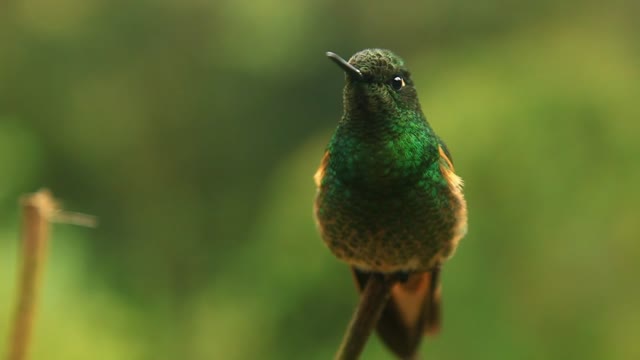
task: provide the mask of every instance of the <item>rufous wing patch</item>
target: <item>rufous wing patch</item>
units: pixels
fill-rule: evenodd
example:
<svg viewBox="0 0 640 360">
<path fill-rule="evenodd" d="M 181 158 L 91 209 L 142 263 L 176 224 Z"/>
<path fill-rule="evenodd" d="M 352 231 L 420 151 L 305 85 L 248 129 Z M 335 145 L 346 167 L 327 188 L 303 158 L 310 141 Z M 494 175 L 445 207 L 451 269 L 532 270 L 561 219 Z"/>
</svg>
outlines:
<svg viewBox="0 0 640 360">
<path fill-rule="evenodd" d="M 455 174 L 453 165 L 441 146 L 439 146 L 439 152 L 441 160 L 440 163 L 440 169 L 443 176 L 447 182 L 452 193 L 459 205 L 456 213 L 457 223 L 454 231 L 454 235 L 451 241 L 451 251 L 446 256 L 447 258 L 451 256 L 461 238 L 467 233 L 467 207 L 462 190 L 463 186 L 463 181 L 459 176 Z"/>
<path fill-rule="evenodd" d="M 324 178 L 329 159 L 329 151 L 325 151 L 319 167 L 314 175 L 314 181 L 317 187 L 321 187 L 322 179 Z"/>
<path fill-rule="evenodd" d="M 453 188 L 462 189 L 463 183 L 461 178 L 455 174 L 455 170 L 453 164 L 441 146 L 439 146 L 439 153 L 441 160 L 441 171 L 443 175 L 448 182 Z"/>
</svg>

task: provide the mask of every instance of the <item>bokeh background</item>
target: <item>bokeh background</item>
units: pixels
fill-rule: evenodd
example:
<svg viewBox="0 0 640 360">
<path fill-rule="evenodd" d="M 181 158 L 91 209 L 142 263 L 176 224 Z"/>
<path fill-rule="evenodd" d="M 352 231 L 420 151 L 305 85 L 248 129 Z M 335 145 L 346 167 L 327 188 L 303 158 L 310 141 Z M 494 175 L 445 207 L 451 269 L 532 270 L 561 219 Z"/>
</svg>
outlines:
<svg viewBox="0 0 640 360">
<path fill-rule="evenodd" d="M 402 55 L 412 70 L 427 118 L 452 149 L 458 171 L 465 180 L 470 217 L 469 234 L 443 272 L 444 326 L 441 336 L 425 341 L 421 352 L 426 359 L 640 359 L 640 294 L 638 260 L 640 256 L 640 48 L 639 3 L 630 1 L 530 1 L 510 4 L 495 0 L 372 2 L 264 0 L 242 1 L 181 1 L 26 0 L 0 3 L 0 351 L 5 351 L 11 309 L 15 295 L 19 224 L 17 198 L 45 185 L 64 201 L 65 208 L 97 215 L 101 225 L 94 230 L 58 225 L 55 229 L 36 331 L 32 359 L 329 359 L 334 354 L 357 298 L 347 267 L 333 258 L 318 237 L 312 218 L 313 174 L 341 111 L 342 72 L 323 56 L 328 49 L 347 57 L 365 47 L 387 47 Z M 374 337 L 364 353 L 365 360 L 392 358 Z"/>
</svg>

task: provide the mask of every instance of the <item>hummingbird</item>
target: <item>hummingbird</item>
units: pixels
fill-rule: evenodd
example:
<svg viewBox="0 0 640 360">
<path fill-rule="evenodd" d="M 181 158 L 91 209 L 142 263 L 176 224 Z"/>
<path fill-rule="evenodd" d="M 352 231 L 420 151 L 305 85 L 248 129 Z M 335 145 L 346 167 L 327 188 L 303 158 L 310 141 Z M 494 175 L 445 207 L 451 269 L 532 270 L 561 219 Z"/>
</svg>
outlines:
<svg viewBox="0 0 640 360">
<path fill-rule="evenodd" d="M 336 257 L 350 265 L 358 289 L 362 291 L 369 277 L 374 274 L 401 274 L 403 281 L 393 284 L 389 301 L 385 306 L 377 326 L 378 334 L 391 351 L 402 359 L 414 358 L 424 334 L 437 334 L 441 321 L 440 270 L 443 263 L 452 256 L 459 242 L 467 230 L 467 208 L 462 189 L 463 181 L 455 172 L 452 157 L 445 143 L 433 130 L 422 111 L 411 75 L 402 58 L 387 49 L 365 49 L 355 54 L 347 61 L 334 53 L 325 54 L 347 74 L 343 94 L 343 115 L 326 149 L 314 178 L 317 189 L 314 210 L 316 222 L 323 241 Z"/>
</svg>

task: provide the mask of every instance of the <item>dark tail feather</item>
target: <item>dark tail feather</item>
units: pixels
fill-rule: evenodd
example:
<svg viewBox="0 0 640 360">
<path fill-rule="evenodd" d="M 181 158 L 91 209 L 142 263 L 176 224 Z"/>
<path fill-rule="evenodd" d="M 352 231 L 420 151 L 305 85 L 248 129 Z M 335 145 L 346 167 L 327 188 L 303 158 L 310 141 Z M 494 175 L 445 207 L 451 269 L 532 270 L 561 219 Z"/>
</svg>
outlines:
<svg viewBox="0 0 640 360">
<path fill-rule="evenodd" d="M 406 282 L 395 284 L 392 289 L 392 295 L 382 314 L 377 326 L 377 332 L 385 344 L 397 355 L 403 359 L 412 359 L 416 353 L 424 334 L 433 335 L 439 331 L 441 320 L 440 286 L 439 281 L 439 267 L 431 272 L 410 274 Z M 368 273 L 352 268 L 355 279 L 360 292 L 364 287 L 369 277 Z"/>
</svg>

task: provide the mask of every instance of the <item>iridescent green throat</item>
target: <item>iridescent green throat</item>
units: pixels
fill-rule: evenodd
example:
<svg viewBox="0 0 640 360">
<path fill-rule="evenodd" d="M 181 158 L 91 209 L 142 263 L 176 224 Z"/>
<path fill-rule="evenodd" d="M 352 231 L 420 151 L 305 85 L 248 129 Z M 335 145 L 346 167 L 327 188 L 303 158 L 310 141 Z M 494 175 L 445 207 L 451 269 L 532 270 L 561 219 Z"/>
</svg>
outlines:
<svg viewBox="0 0 640 360">
<path fill-rule="evenodd" d="M 410 189 L 414 186 L 425 186 L 427 181 L 444 184 L 444 180 L 438 168 L 438 140 L 423 115 L 420 109 L 400 109 L 392 107 L 386 111 L 371 112 L 366 109 L 345 109 L 345 113 L 328 147 L 331 158 L 327 171 L 326 181 L 336 181 L 342 185 L 389 195 Z M 355 106 L 368 107 L 365 103 L 359 104 Z M 345 90 L 345 99 L 349 96 Z"/>
</svg>

